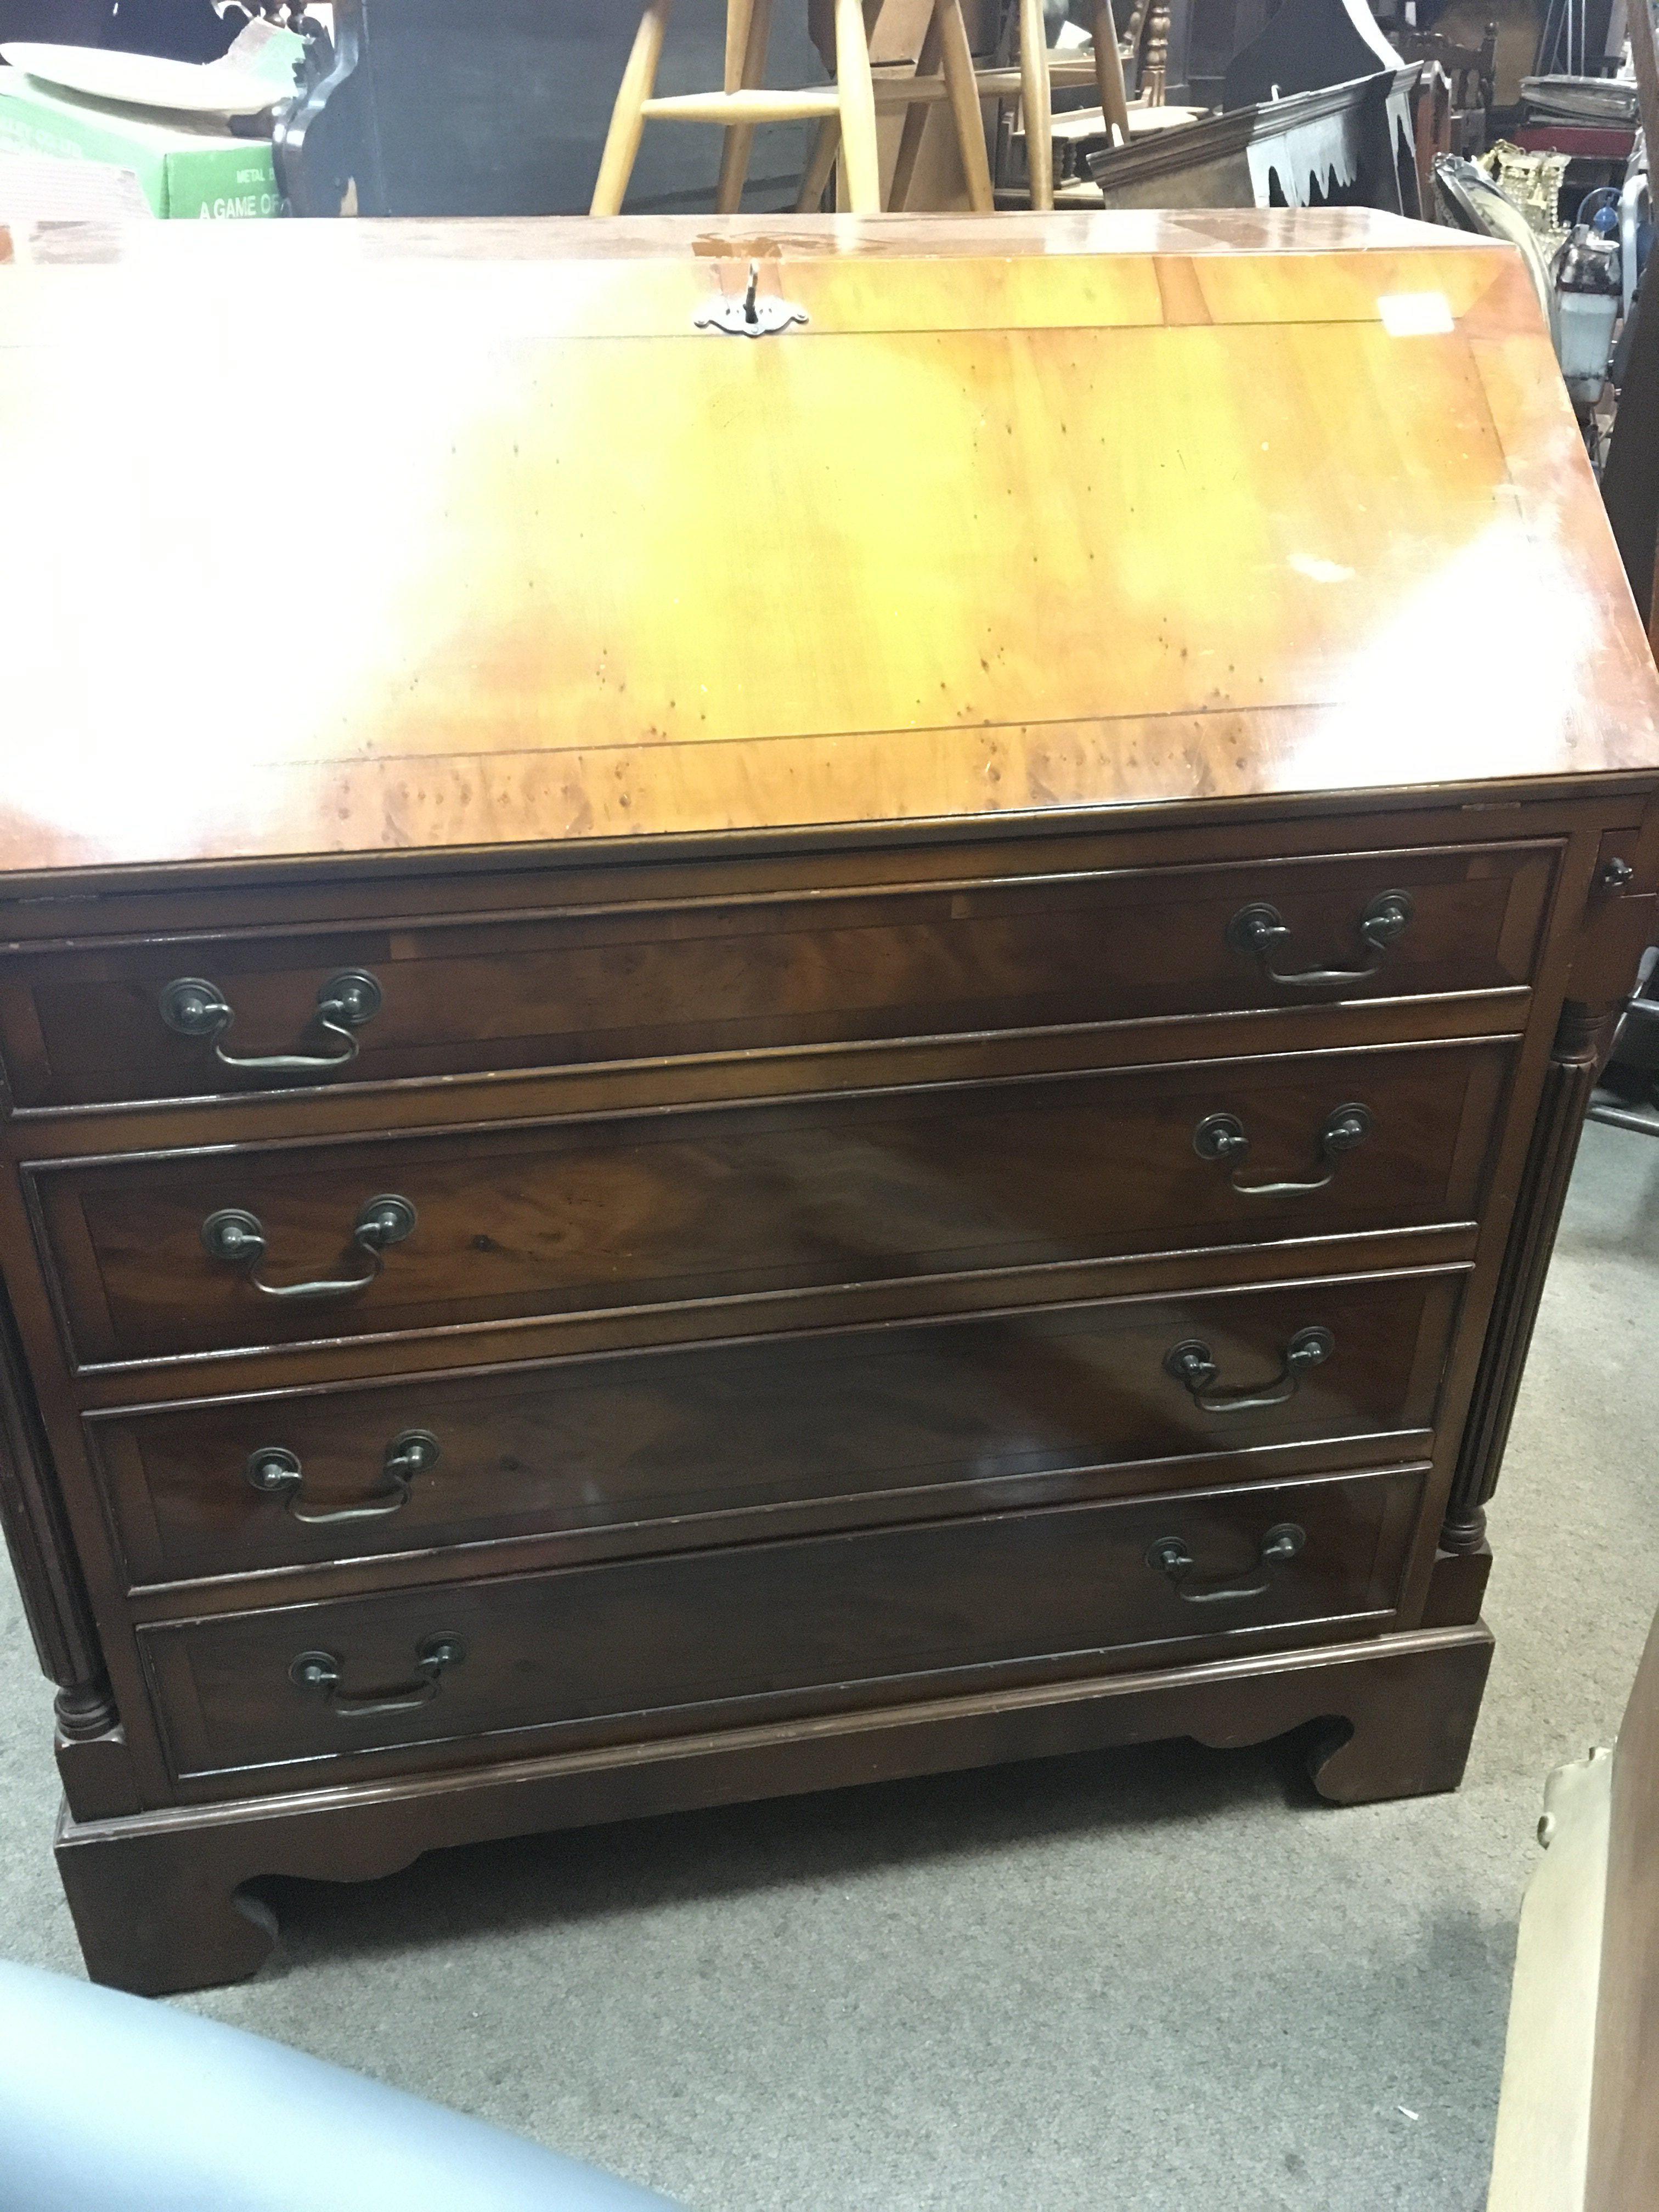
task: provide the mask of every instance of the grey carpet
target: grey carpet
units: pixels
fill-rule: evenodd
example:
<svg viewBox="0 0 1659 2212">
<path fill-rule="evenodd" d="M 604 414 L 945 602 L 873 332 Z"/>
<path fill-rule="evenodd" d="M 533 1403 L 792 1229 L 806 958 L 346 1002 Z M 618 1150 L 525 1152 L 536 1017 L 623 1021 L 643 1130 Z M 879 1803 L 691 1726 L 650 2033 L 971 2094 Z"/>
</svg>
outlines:
<svg viewBox="0 0 1659 2212">
<path fill-rule="evenodd" d="M 701 2212 L 1165 2212 L 1473 2210 L 1483 2204 L 1516 1915 L 1546 1771 L 1613 1733 L 1659 1589 L 1659 1525 L 1650 1493 L 1659 1310 L 1659 1144 L 1595 1127 L 1588 1133 L 1492 1523 L 1498 1556 L 1487 1606 L 1499 1648 L 1467 1783 L 1457 1796 L 1339 1812 L 1312 1801 L 1283 1747 L 1226 1753 L 1165 1746 L 443 1854 L 380 1885 L 285 1888 L 282 1951 L 256 1982 L 182 2001 L 653 2183 Z M 73 1972 L 79 1964 L 47 1848 L 57 1799 L 45 1695 L 9 1585 L 0 1595 L 0 1950 Z"/>
</svg>

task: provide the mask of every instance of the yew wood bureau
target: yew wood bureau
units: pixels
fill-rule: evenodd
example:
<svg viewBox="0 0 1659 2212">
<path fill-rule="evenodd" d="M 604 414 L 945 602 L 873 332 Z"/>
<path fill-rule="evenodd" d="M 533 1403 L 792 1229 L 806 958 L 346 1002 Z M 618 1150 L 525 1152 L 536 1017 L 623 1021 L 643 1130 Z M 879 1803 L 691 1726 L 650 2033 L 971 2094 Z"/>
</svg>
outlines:
<svg viewBox="0 0 1659 2212">
<path fill-rule="evenodd" d="M 1317 1787 L 1343 1802 L 1456 1784 L 1486 1674 L 1485 1523 L 1584 1105 L 1659 884 L 1659 696 L 1524 270 L 1506 250 L 1364 214 L 865 222 L 182 226 L 0 234 L 0 1253 L 5 1525 L 58 1713 L 61 1872 L 92 1973 L 146 1991 L 247 1974 L 272 1941 L 260 1877 L 368 1877 L 453 1842 L 1167 1735 L 1231 1746 L 1305 1728 Z"/>
</svg>

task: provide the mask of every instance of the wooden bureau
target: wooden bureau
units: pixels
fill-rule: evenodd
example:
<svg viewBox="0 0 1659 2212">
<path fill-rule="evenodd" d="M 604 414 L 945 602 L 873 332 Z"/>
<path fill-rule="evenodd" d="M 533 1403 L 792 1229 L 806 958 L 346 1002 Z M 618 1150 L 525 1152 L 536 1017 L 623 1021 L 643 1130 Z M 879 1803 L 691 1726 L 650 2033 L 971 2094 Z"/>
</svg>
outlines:
<svg viewBox="0 0 1659 2212">
<path fill-rule="evenodd" d="M 5 1525 L 58 1714 L 59 1865 L 92 1973 L 151 1991 L 251 1972 L 272 1938 L 249 1881 L 382 1874 L 447 1843 L 1164 1735 L 1235 1745 L 1306 1727 L 1316 1784 L 1341 1802 L 1456 1784 L 1487 1670 L 1485 1522 L 1583 1109 L 1659 888 L 1659 690 L 1522 265 L 1505 250 L 1363 213 L 945 221 L 285 225 L 0 234 L 4 780 L 0 788 L 0 1254 Z"/>
</svg>

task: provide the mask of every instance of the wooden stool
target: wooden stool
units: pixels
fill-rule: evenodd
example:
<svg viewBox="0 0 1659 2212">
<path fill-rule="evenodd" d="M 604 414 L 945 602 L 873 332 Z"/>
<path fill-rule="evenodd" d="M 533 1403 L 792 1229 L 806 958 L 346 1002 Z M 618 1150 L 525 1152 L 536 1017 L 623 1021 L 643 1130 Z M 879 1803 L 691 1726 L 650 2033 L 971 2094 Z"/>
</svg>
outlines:
<svg viewBox="0 0 1659 2212">
<path fill-rule="evenodd" d="M 907 205 L 929 106 L 937 98 L 950 101 L 970 208 L 976 212 L 992 212 L 994 202 L 980 103 L 981 97 L 960 0 L 934 0 L 915 76 L 872 82 L 877 104 L 904 106 L 905 118 L 888 205 L 892 211 L 902 211 Z M 860 212 L 841 114 L 834 112 L 822 117 L 796 204 L 798 211 L 811 211 L 821 201 L 838 155 L 848 154 L 848 198 L 854 212 Z M 836 0 L 808 0 L 809 33 L 827 63 L 840 78 L 841 25 Z M 862 18 L 866 41 L 881 12 L 881 0 L 866 0 Z"/>
<path fill-rule="evenodd" d="M 833 0 L 834 45 L 838 64 L 833 86 L 775 91 L 763 87 L 772 0 L 727 0 L 725 82 L 720 92 L 655 98 L 653 88 L 673 0 L 647 0 L 612 115 L 590 212 L 597 216 L 620 212 L 647 119 L 714 122 L 726 125 L 716 202 L 719 213 L 738 210 L 756 126 L 765 122 L 814 118 L 833 122 L 844 150 L 854 212 L 880 212 L 875 94 L 869 59 L 868 24 L 879 8 L 879 0 Z M 960 22 L 960 0 L 937 0 L 937 6 L 954 9 Z"/>
<path fill-rule="evenodd" d="M 656 97 L 653 89 L 672 0 L 647 0 L 613 112 L 590 210 L 597 216 L 620 212 L 647 119 L 714 122 L 726 125 L 715 210 L 727 214 L 739 208 L 756 126 L 763 122 L 817 118 L 819 127 L 797 205 L 804 210 L 817 205 L 838 155 L 844 163 L 852 212 L 878 213 L 881 202 L 876 124 L 878 106 L 906 110 L 890 204 L 901 210 L 908 200 L 929 104 L 943 99 L 951 106 L 970 207 L 989 213 L 994 206 L 980 102 L 1019 92 L 1026 119 L 1033 207 L 1053 207 L 1050 68 L 1041 0 L 1020 0 L 1019 69 L 975 72 L 960 0 L 935 0 L 915 77 L 874 82 L 868 42 L 882 0 L 809 0 L 817 38 L 835 56 L 835 84 L 774 92 L 763 85 L 773 0 L 727 0 L 725 82 L 720 92 Z M 1128 135 L 1121 68 L 1109 4 L 1099 0 L 1094 72 L 1107 117 Z"/>
<path fill-rule="evenodd" d="M 1121 53 L 1110 0 L 1094 0 L 1094 52 L 1091 59 L 1054 60 L 1048 52 L 1042 0 L 1018 0 L 1018 87 L 1026 144 L 1030 204 L 1034 210 L 1048 210 L 1054 207 L 1051 88 L 1055 82 L 1076 83 L 1092 76 L 1098 88 L 1104 119 L 1127 145 L 1129 135 L 1127 96 Z M 979 79 L 982 96 L 1002 96 L 1014 88 L 1004 72 L 981 71 Z"/>
<path fill-rule="evenodd" d="M 1031 206 L 1044 211 L 1054 208 L 1052 87 L 1093 82 L 1099 92 L 1104 118 L 1125 145 L 1129 137 L 1127 104 L 1121 56 L 1109 0 L 1096 0 L 1093 56 L 1055 58 L 1048 52 L 1042 0 L 1012 0 L 1018 9 L 1018 67 L 981 69 L 975 72 L 975 102 L 1019 96 L 1025 126 Z M 878 106 L 904 106 L 906 113 L 888 204 L 894 212 L 905 209 L 930 103 L 958 94 L 949 80 L 951 30 L 938 8 L 931 18 L 914 78 L 876 82 Z M 798 212 L 816 209 L 826 188 L 838 149 L 839 119 L 831 114 L 822 120 L 796 205 Z M 967 147 L 969 136 L 982 147 L 982 121 L 975 130 L 957 108 L 958 133 L 970 206 L 988 213 L 994 207 L 988 166 Z M 833 47 L 819 29 L 832 0 L 808 0 L 815 41 L 828 59 Z M 938 74 L 942 57 L 947 64 L 945 77 Z"/>
</svg>

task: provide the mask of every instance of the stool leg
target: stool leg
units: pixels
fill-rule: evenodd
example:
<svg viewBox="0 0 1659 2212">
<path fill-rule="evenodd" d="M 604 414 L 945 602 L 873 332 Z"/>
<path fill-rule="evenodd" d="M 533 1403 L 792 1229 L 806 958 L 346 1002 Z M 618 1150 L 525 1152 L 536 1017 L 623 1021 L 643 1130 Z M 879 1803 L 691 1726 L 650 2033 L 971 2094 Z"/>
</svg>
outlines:
<svg viewBox="0 0 1659 2212">
<path fill-rule="evenodd" d="M 727 94 L 742 88 L 747 82 L 744 74 L 753 12 L 753 0 L 727 0 L 723 89 Z"/>
<path fill-rule="evenodd" d="M 758 87 L 763 82 L 772 0 L 728 0 L 727 78 L 733 74 L 732 40 L 734 25 L 741 11 L 745 14 L 744 46 L 737 65 L 738 83 L 727 82 L 726 90 Z M 715 202 L 716 212 L 732 213 L 739 210 L 753 144 L 754 125 L 735 125 L 726 127 Z"/>
<path fill-rule="evenodd" d="M 592 216 L 620 214 L 643 133 L 643 105 L 652 95 L 672 0 L 647 0 L 614 107 L 590 209 Z"/>
<path fill-rule="evenodd" d="M 1020 0 L 1019 59 L 1022 84 L 1022 107 L 1026 142 L 1031 205 L 1034 210 L 1052 210 L 1054 201 L 1051 97 L 1042 0 Z"/>
<path fill-rule="evenodd" d="M 1126 86 L 1114 16 L 1109 0 L 1097 0 L 1094 33 L 1097 77 L 1105 121 L 1120 134 L 1121 143 L 1127 143 L 1129 135 Z"/>
<path fill-rule="evenodd" d="M 903 211 L 908 206 L 910 189 L 929 113 L 928 104 L 918 101 L 907 106 L 889 195 L 889 211 Z M 937 4 L 928 21 L 916 67 L 916 75 L 921 78 L 935 74 L 940 64 L 941 28 Z"/>
<path fill-rule="evenodd" d="M 940 31 L 942 70 L 953 115 L 970 206 L 974 212 L 992 213 L 995 204 L 987 149 L 983 114 L 961 0 L 936 0 L 936 19 Z"/>
<path fill-rule="evenodd" d="M 818 125 L 796 204 L 796 212 L 817 212 L 833 173 L 840 143 L 841 128 L 839 116 L 824 116 Z"/>
<path fill-rule="evenodd" d="M 836 74 L 842 143 L 851 211 L 856 214 L 880 213 L 880 180 L 873 87 L 863 0 L 836 0 Z"/>
</svg>

